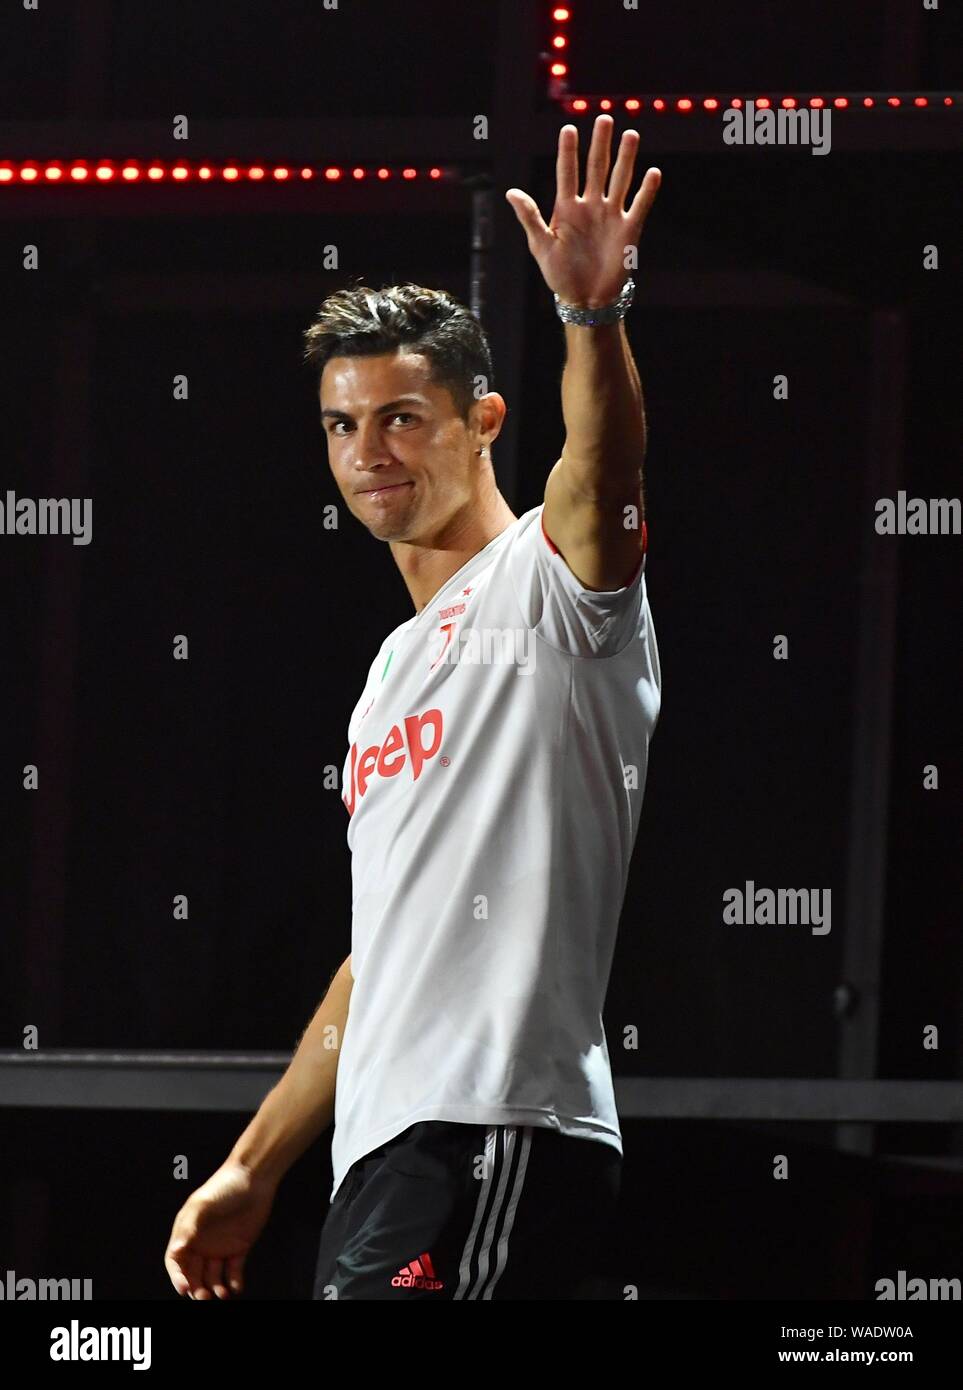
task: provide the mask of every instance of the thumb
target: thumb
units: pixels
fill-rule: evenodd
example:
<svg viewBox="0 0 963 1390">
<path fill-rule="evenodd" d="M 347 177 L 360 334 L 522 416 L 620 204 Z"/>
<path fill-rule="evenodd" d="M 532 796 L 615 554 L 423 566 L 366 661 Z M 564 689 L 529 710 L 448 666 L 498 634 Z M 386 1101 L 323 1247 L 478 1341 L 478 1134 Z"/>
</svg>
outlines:
<svg viewBox="0 0 963 1390">
<path fill-rule="evenodd" d="M 521 189 L 511 188 L 506 191 L 506 199 L 513 209 L 526 234 L 529 250 L 536 255 L 542 248 L 547 240 L 552 240 L 551 233 L 543 220 L 536 204 L 532 198 Z"/>
</svg>

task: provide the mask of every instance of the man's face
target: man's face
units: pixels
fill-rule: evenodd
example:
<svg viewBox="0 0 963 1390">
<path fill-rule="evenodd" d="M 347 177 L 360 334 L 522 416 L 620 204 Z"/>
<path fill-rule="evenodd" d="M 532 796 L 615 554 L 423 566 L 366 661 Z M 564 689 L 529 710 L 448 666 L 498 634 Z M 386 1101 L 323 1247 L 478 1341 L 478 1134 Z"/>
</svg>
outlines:
<svg viewBox="0 0 963 1390">
<path fill-rule="evenodd" d="M 322 423 L 327 439 L 330 467 L 348 508 L 379 540 L 430 544 L 459 512 L 472 506 L 484 462 L 474 451 L 479 447 L 471 428 L 458 415 L 449 391 L 430 382 L 430 363 L 423 355 L 398 351 L 383 355 L 364 357 L 333 357 L 325 364 L 320 385 Z"/>
</svg>

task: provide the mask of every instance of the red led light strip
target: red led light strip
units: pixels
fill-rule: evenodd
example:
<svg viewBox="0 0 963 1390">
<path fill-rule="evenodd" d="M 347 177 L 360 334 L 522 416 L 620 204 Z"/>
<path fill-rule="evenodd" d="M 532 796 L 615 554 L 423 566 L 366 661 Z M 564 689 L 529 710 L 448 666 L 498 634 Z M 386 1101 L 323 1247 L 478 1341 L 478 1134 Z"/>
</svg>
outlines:
<svg viewBox="0 0 963 1390">
<path fill-rule="evenodd" d="M 21 185 L 69 185 L 142 184 L 202 182 L 296 182 L 317 179 L 331 182 L 399 179 L 405 181 L 422 180 L 437 181 L 446 178 L 446 171 L 436 165 L 423 170 L 410 166 L 396 168 L 353 165 L 321 167 L 231 163 L 222 165 L 206 164 L 190 164 L 184 161 L 38 160 L 0 163 L 0 186 Z"/>
<path fill-rule="evenodd" d="M 952 107 L 958 103 L 953 95 L 871 94 L 851 94 L 828 97 L 814 95 L 806 97 L 789 96 L 721 97 L 712 96 L 585 98 L 556 94 L 555 99 L 559 100 L 565 110 L 580 114 L 590 111 L 611 112 L 622 110 L 632 113 L 647 109 L 660 113 L 669 112 L 687 114 L 702 112 L 711 114 L 731 108 L 740 108 L 748 101 L 752 101 L 757 110 L 773 108 L 794 109 L 799 107 L 843 109 L 911 109 Z"/>
<path fill-rule="evenodd" d="M 566 111 L 581 114 L 591 111 L 610 112 L 620 109 L 632 114 L 642 110 L 688 114 L 699 112 L 711 114 L 731 108 L 741 108 L 746 100 L 753 100 L 756 109 L 778 108 L 791 109 L 799 107 L 846 109 L 932 109 L 952 107 L 958 104 L 959 94 L 872 93 L 798 96 L 788 95 L 725 98 L 711 95 L 687 96 L 633 96 L 599 97 L 574 96 L 569 93 L 569 64 L 560 57 L 552 56 L 548 63 L 550 99 L 558 101 Z M 564 27 L 572 17 L 572 6 L 552 6 L 551 15 L 555 27 L 548 40 L 551 56 L 568 52 L 569 39 Z"/>
</svg>

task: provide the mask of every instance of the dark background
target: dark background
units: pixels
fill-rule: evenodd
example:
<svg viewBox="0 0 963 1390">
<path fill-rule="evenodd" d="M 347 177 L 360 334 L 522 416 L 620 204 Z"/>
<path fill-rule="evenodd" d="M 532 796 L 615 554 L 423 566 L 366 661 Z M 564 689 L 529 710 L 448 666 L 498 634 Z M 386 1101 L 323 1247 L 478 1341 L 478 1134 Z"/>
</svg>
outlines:
<svg viewBox="0 0 963 1390">
<path fill-rule="evenodd" d="M 347 719 L 378 644 L 411 610 L 389 554 L 343 511 L 337 532 L 322 528 L 322 507 L 337 500 L 299 338 L 323 297 L 348 281 L 430 283 L 468 300 L 472 181 L 491 176 L 497 217 L 485 324 L 517 433 L 492 454 L 515 514 L 536 505 L 561 445 L 562 330 L 503 193 L 517 148 L 533 151 L 528 191 L 551 213 L 556 129 L 571 116 L 549 100 L 541 51 L 551 27 L 535 5 L 537 44 L 507 6 L 422 0 L 403 6 L 114 2 L 7 11 L 0 23 L 0 159 L 136 158 L 443 164 L 440 183 L 155 188 L 0 188 L 2 495 L 92 497 L 93 544 L 75 548 L 66 537 L 0 537 L 4 871 L 0 879 L 0 1048 L 15 1050 L 35 1023 L 42 1048 L 290 1051 L 350 945 L 350 871 L 340 790 L 322 786 L 326 768 L 343 764 Z M 867 564 L 895 550 L 898 580 L 878 1024 L 870 1077 L 961 1079 L 959 536 L 876 537 L 865 485 L 881 430 L 894 432 L 899 487 L 924 498 L 960 495 L 960 106 L 949 109 L 833 113 L 833 152 L 730 147 L 674 112 L 615 118 L 643 134 L 637 178 L 654 162 L 665 180 L 641 243 L 636 303 L 626 320 L 648 404 L 648 589 L 663 665 L 663 704 L 604 1020 L 616 1077 L 836 1077 L 846 1043 L 833 992 L 844 977 L 855 744 L 866 690 L 857 683 L 857 631 Z M 663 1297 L 867 1297 L 880 1274 L 959 1275 L 961 1135 L 953 1125 L 881 1125 L 862 1155 L 837 1151 L 831 1125 L 625 1121 L 626 1211 L 609 1272 Z M 954 88 L 954 17 L 901 4 L 809 5 L 572 5 L 572 91 L 588 93 L 941 92 Z M 190 1154 L 193 1189 L 226 1155 L 246 1116 L 1 1109 L 0 1266 L 93 1275 L 98 1296 L 173 1297 L 161 1261 L 171 1220 L 187 1193 L 169 1179 L 171 1153 Z M 251 1265 L 251 1296 L 304 1298 L 330 1183 L 327 1136 L 294 1169 Z M 722 892 L 745 883 L 832 889 L 832 932 L 721 925 Z M 881 342 L 896 368 L 897 398 L 872 384 Z M 914 1153 L 943 1162 L 929 1186 L 894 1160 Z M 773 1136 L 792 1161 L 796 1184 L 772 1183 Z M 471 139 L 474 116 L 502 112 L 486 143 Z M 189 636 L 190 662 L 171 660 L 174 633 Z M 40 791 L 21 790 L 26 763 L 40 765 Z M 171 140 L 171 119 L 190 117 L 190 141 Z M 789 375 L 789 401 L 772 401 L 774 374 Z M 39 246 L 40 271 L 21 270 L 25 244 Z M 772 660 L 774 634 L 789 636 L 790 661 Z M 190 401 L 172 400 L 174 375 L 189 376 Z M 189 921 L 172 920 L 172 897 L 189 896 Z M 940 271 L 921 269 L 926 244 L 939 246 Z M 922 790 L 927 763 L 939 766 L 940 791 Z M 939 1026 L 939 1051 L 922 1050 L 925 1025 Z M 503 67 L 525 97 L 505 105 Z M 337 273 L 321 266 L 329 244 L 340 249 Z M 593 118 L 579 118 L 583 157 Z"/>
</svg>

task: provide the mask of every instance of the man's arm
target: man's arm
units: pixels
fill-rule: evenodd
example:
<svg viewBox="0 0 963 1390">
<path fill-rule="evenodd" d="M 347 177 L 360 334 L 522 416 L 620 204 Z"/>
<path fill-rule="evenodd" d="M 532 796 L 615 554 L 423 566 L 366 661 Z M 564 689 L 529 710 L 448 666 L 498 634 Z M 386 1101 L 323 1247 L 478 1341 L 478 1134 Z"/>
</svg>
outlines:
<svg viewBox="0 0 963 1390">
<path fill-rule="evenodd" d="M 165 1268 L 178 1294 L 196 1299 L 227 1298 L 243 1290 L 245 1261 L 269 1217 L 277 1188 L 286 1171 L 332 1120 L 339 1052 L 347 1018 L 353 981 L 350 954 L 332 979 L 329 989 L 300 1041 L 293 1058 L 281 1081 L 273 1088 L 219 1170 L 188 1197 L 175 1218 L 164 1258 Z"/>
<path fill-rule="evenodd" d="M 561 457 L 551 471 L 545 488 L 544 529 L 562 554 L 570 569 L 586 588 L 603 591 L 621 588 L 632 580 L 642 557 L 641 541 L 644 506 L 642 473 L 646 439 L 643 396 L 623 322 L 595 327 L 565 326 L 566 360 L 562 381 L 562 409 L 567 434 Z"/>
<path fill-rule="evenodd" d="M 353 984 L 350 954 L 335 974 L 323 1000 L 302 1036 L 291 1062 L 282 1078 L 263 1101 L 256 1115 L 234 1145 L 229 1160 L 238 1162 L 253 1173 L 279 1182 L 288 1169 L 316 1138 L 326 1129 L 333 1119 L 337 1069 Z"/>
<path fill-rule="evenodd" d="M 587 588 L 601 590 L 622 588 L 633 578 L 642 556 L 642 469 L 646 440 L 641 385 L 622 322 L 595 326 L 566 325 L 566 360 L 561 391 L 567 441 L 546 483 L 543 528 L 577 578 Z M 546 226 L 534 201 L 519 188 L 505 192 L 526 232 L 528 244 L 547 285 L 565 304 L 594 309 L 617 300 L 626 278 L 627 254 L 636 244 L 661 182 L 661 171 L 651 167 L 627 210 L 623 207 L 630 190 L 639 138 L 637 130 L 624 130 L 609 179 L 613 118 L 602 114 L 596 119 L 587 158 L 584 191 L 579 195 L 578 132 L 573 124 L 561 127 L 556 166 L 556 197 L 550 223 Z"/>
</svg>

